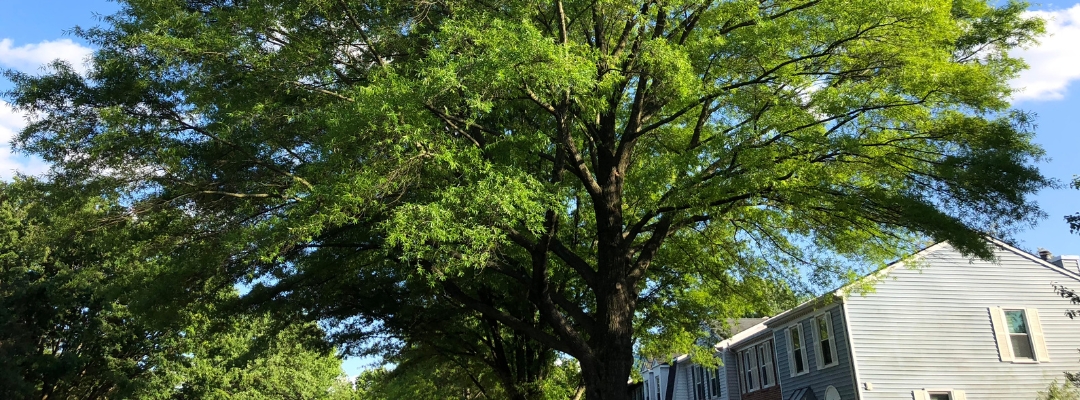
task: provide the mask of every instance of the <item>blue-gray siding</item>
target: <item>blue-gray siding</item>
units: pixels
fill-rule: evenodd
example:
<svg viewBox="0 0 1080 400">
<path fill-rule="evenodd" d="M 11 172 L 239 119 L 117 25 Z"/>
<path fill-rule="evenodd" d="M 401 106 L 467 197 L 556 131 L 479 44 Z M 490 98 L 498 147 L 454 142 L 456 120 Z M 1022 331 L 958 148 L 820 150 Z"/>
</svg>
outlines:
<svg viewBox="0 0 1080 400">
<path fill-rule="evenodd" d="M 735 353 L 731 351 L 725 351 L 723 361 L 724 360 L 726 381 L 727 385 L 725 394 L 729 400 L 737 400 L 741 398 L 741 388 L 739 380 L 738 367 Z"/>
<path fill-rule="evenodd" d="M 681 362 L 675 362 L 673 366 L 675 372 L 673 393 L 675 397 L 671 398 L 674 400 L 688 400 L 692 399 L 690 387 L 692 385 L 691 376 L 693 365 L 688 359 Z"/>
<path fill-rule="evenodd" d="M 774 330 L 775 351 L 784 400 L 788 398 L 792 392 L 804 387 L 810 386 L 818 399 L 824 399 L 826 388 L 831 385 L 836 388 L 844 400 L 854 400 L 856 395 L 851 363 L 851 355 L 846 336 L 848 330 L 844 322 L 843 309 L 838 304 L 830 307 L 815 311 L 799 318 L 808 367 L 809 372 L 799 376 L 791 377 L 790 361 L 787 355 L 788 342 L 786 328 L 795 324 L 789 324 Z M 826 311 L 830 312 L 834 333 L 837 360 L 838 364 L 818 370 L 816 356 L 818 350 L 813 338 L 813 327 L 812 318 Z"/>
<path fill-rule="evenodd" d="M 1051 381 L 1062 378 L 1062 371 L 1080 371 L 1077 350 L 1080 345 L 1080 320 L 1070 320 L 1063 312 L 1071 306 L 1052 291 L 1051 283 L 1064 282 L 1076 288 L 1080 285 L 1072 276 L 1048 267 L 1005 248 L 998 248 L 995 254 L 997 262 L 973 261 L 966 259 L 946 244 L 928 250 L 916 269 L 901 267 L 891 270 L 887 278 L 877 283 L 874 291 L 864 295 L 852 294 L 845 301 L 860 384 L 871 383 L 872 391 L 860 386 L 861 400 L 896 399 L 912 400 L 912 391 L 927 388 L 965 390 L 969 399 L 1031 399 Z M 990 307 L 1038 308 L 1051 362 L 1032 364 L 1000 362 L 989 311 Z"/>
</svg>

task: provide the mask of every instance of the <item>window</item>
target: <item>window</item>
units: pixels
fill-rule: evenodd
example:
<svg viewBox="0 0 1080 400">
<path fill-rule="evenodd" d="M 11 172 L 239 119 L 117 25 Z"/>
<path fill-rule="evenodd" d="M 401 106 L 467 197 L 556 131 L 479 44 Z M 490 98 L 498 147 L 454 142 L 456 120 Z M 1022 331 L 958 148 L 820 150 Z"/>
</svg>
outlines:
<svg viewBox="0 0 1080 400">
<path fill-rule="evenodd" d="M 815 339 L 817 343 L 816 359 L 818 364 L 817 368 L 820 369 L 837 364 L 836 355 L 835 343 L 831 318 L 831 313 L 827 312 L 814 317 L 815 333 Z"/>
<path fill-rule="evenodd" d="M 1011 346 L 1014 357 L 1035 360 L 1033 348 L 1027 326 L 1024 310 L 1004 310 L 1005 318 Z"/>
<path fill-rule="evenodd" d="M 826 389 L 825 394 L 825 400 L 842 400 L 838 390 L 833 386 L 829 385 Z"/>
<path fill-rule="evenodd" d="M 926 390 L 917 390 L 913 392 L 913 398 L 916 400 L 966 400 L 966 393 L 962 390 L 940 389 L 928 389 Z"/>
<path fill-rule="evenodd" d="M 1037 310 L 1033 308 L 1016 308 L 1004 309 L 997 307 L 990 308 L 990 314 L 999 353 L 1001 361 L 1024 363 L 1025 362 L 1044 362 L 1049 361 L 1049 355 L 1046 348 L 1043 332 Z"/>
<path fill-rule="evenodd" d="M 660 400 L 661 398 L 661 394 L 660 377 L 658 374 L 655 378 L 655 391 L 656 395 L 655 400 Z"/>
<path fill-rule="evenodd" d="M 652 400 L 651 395 L 649 383 L 648 379 L 646 379 L 644 383 L 644 391 L 643 389 L 645 399 L 648 400 Z"/>
<path fill-rule="evenodd" d="M 801 326 L 797 324 L 788 329 L 788 355 L 790 375 L 794 376 L 808 372 L 807 371 L 805 357 L 805 350 L 802 343 Z"/>
<path fill-rule="evenodd" d="M 710 375 L 711 391 L 711 395 L 714 397 L 718 397 L 722 396 L 720 370 L 719 368 L 709 370 L 708 374 Z"/>
<path fill-rule="evenodd" d="M 693 373 L 694 377 L 695 395 L 695 400 L 705 400 L 706 396 L 705 389 L 706 391 L 705 382 L 704 369 L 700 366 L 695 366 Z"/>
<path fill-rule="evenodd" d="M 756 350 L 758 358 L 758 364 L 760 372 L 761 388 L 770 387 L 774 385 L 774 375 L 772 371 L 773 359 L 771 341 L 767 341 L 756 346 Z"/>
<path fill-rule="evenodd" d="M 776 379 L 773 368 L 774 357 L 773 352 L 772 341 L 765 341 L 749 347 L 739 353 L 739 358 L 741 363 L 740 370 L 744 392 L 750 392 L 763 388 L 767 388 L 775 385 Z"/>
<path fill-rule="evenodd" d="M 753 356 L 753 348 L 741 352 L 742 366 L 741 370 L 743 375 L 743 391 L 746 392 L 757 390 L 757 383 L 754 371 L 756 366 L 754 361 L 756 357 Z"/>
</svg>

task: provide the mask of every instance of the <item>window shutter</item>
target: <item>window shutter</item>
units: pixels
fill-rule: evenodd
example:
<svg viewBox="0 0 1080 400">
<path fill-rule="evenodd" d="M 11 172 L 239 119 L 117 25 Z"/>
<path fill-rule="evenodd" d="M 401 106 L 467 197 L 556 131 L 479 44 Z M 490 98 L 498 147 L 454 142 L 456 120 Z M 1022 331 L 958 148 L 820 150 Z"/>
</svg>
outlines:
<svg viewBox="0 0 1080 400">
<path fill-rule="evenodd" d="M 952 393 L 951 400 L 966 400 L 966 395 L 965 391 L 961 390 L 953 390 Z"/>
<path fill-rule="evenodd" d="M 1001 307 L 991 307 L 989 310 L 995 338 L 1001 362 L 1010 362 L 1014 360 L 1011 348 L 1003 311 Z"/>
<path fill-rule="evenodd" d="M 749 350 L 750 360 L 751 358 L 750 365 L 752 380 L 750 384 L 751 388 L 755 390 L 760 389 L 761 385 L 760 384 L 762 378 L 760 375 L 760 370 L 758 364 L 758 359 L 756 349 L 754 346 L 751 346 Z"/>
<path fill-rule="evenodd" d="M 1051 360 L 1045 343 L 1045 339 L 1043 329 L 1042 329 L 1038 310 L 1034 308 L 1029 308 L 1024 311 L 1028 320 L 1029 330 L 1034 349 L 1036 360 L 1040 362 L 1047 362 Z"/>
<path fill-rule="evenodd" d="M 925 390 L 917 390 L 913 391 L 913 399 L 916 400 L 929 400 L 929 396 L 927 391 Z"/>
<path fill-rule="evenodd" d="M 793 341 L 792 337 L 793 329 L 789 328 L 786 330 L 787 346 L 787 358 L 789 373 L 790 377 L 794 377 L 796 373 L 796 368 L 794 356 L 793 351 Z"/>
<path fill-rule="evenodd" d="M 828 336 L 829 345 L 831 354 L 831 358 L 834 364 L 838 363 L 837 352 L 837 343 L 835 339 L 834 328 L 830 312 L 826 312 L 825 315 Z"/>
<path fill-rule="evenodd" d="M 819 323 L 819 318 L 813 317 L 811 325 L 812 337 L 813 341 L 810 346 L 814 351 L 816 364 L 815 369 L 822 369 L 823 358 L 821 352 L 821 347 L 819 334 L 820 330 Z"/>
</svg>

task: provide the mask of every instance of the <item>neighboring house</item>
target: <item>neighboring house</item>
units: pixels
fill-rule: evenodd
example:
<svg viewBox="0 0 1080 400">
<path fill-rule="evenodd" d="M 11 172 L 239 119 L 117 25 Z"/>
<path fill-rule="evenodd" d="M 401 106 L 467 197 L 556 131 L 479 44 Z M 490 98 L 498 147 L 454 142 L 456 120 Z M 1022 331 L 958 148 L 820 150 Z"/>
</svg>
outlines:
<svg viewBox="0 0 1080 400">
<path fill-rule="evenodd" d="M 1032 399 L 1066 371 L 1080 371 L 1080 322 L 1069 319 L 1064 312 L 1072 305 L 1053 292 L 1053 283 L 1076 284 L 1080 279 L 1080 257 L 1066 256 L 1045 260 L 994 240 L 995 261 L 968 260 L 946 243 L 939 243 L 865 278 L 877 281 L 868 293 L 848 293 L 856 284 L 830 293 L 768 319 L 716 345 L 717 354 L 725 364 L 717 370 L 701 369 L 682 356 L 666 364 L 656 364 L 644 374 L 659 377 L 650 396 L 638 397 L 645 400 L 886 400 Z M 704 390 L 698 389 L 697 372 L 702 371 Z M 708 377 L 722 377 L 713 384 Z"/>
</svg>

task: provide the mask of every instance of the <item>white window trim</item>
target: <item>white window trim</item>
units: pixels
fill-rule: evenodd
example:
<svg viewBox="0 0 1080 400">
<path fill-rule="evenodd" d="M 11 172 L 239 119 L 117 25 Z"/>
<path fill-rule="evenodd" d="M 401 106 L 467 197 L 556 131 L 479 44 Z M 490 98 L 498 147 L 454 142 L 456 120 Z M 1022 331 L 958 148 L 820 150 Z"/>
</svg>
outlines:
<svg viewBox="0 0 1080 400">
<path fill-rule="evenodd" d="M 709 385 L 708 387 L 711 398 L 718 398 L 722 397 L 723 391 L 724 382 L 722 378 L 721 379 L 722 366 L 717 366 L 717 367 L 706 371 L 712 374 L 709 379 Z M 716 388 L 713 387 L 714 380 L 716 383 Z M 718 389 L 720 390 L 713 390 Z"/>
<path fill-rule="evenodd" d="M 655 386 L 656 400 L 661 400 L 662 396 L 662 391 L 661 378 L 659 373 L 657 373 L 655 377 L 654 386 Z"/>
<path fill-rule="evenodd" d="M 771 338 L 765 338 L 744 347 L 736 352 L 736 356 L 739 364 L 739 369 L 740 387 L 742 387 L 742 393 L 750 393 L 774 387 L 778 385 L 775 351 L 775 342 L 767 346 L 764 346 L 770 342 Z M 771 383 L 767 385 L 764 384 L 762 377 L 757 350 L 758 346 L 763 346 L 768 347 L 770 363 L 768 365 L 768 372 L 771 377 Z M 748 388 L 745 375 L 748 369 L 744 355 L 749 353 L 751 367 L 748 368 L 754 373 L 752 381 L 755 385 L 752 389 Z"/>
<path fill-rule="evenodd" d="M 758 365 L 759 379 L 762 384 L 762 389 L 770 388 L 776 386 L 777 382 L 775 363 L 775 355 L 774 342 L 770 342 L 769 338 L 755 345 L 755 348 L 761 345 L 763 355 L 767 361 L 766 365 Z M 761 375 L 761 367 L 765 367 L 767 375 Z"/>
<path fill-rule="evenodd" d="M 704 373 L 704 368 L 700 365 L 694 365 L 691 369 L 691 375 L 693 399 L 698 400 L 704 400 L 708 398 L 708 390 Z M 701 391 L 697 391 L 699 386 L 701 387 Z"/>
<path fill-rule="evenodd" d="M 736 353 L 739 358 L 740 384 L 743 393 L 751 393 L 762 389 L 756 385 L 761 378 L 756 376 L 759 372 L 757 368 L 756 344 L 747 347 L 741 350 Z M 752 374 L 749 380 L 745 377 L 748 371 Z"/>
<path fill-rule="evenodd" d="M 816 370 L 820 370 L 835 366 L 839 364 L 837 353 L 837 344 L 835 338 L 835 332 L 831 315 L 831 311 L 826 311 L 815 315 L 811 318 L 812 334 L 814 341 L 815 352 Z M 829 336 L 830 348 L 832 363 L 823 366 L 823 359 L 821 348 L 821 339 L 819 336 L 820 329 L 818 326 L 818 318 L 825 315 L 826 326 L 826 330 Z"/>
<path fill-rule="evenodd" d="M 1051 361 L 1045 342 L 1045 336 L 1037 308 L 1016 307 L 990 307 L 989 312 L 996 343 L 999 353 L 1000 361 L 1018 364 L 1034 364 Z M 1020 310 L 1024 311 L 1025 322 L 1028 328 L 1028 333 L 1035 359 L 1017 358 L 1013 349 L 1008 330 L 1005 311 Z"/>
<path fill-rule="evenodd" d="M 934 388 L 927 388 L 925 389 L 913 391 L 913 400 L 929 400 L 930 393 L 948 393 L 950 396 L 950 400 L 966 400 L 966 391 L 961 390 Z"/>
<path fill-rule="evenodd" d="M 796 322 L 786 326 L 784 329 L 786 339 L 787 349 L 788 368 L 790 377 L 795 377 L 807 374 L 810 370 L 808 363 L 809 363 L 806 352 L 806 343 L 804 331 L 805 330 L 801 322 Z M 793 347 L 793 342 L 791 330 L 798 327 L 801 346 L 799 350 L 802 356 L 804 366 L 804 370 L 801 372 L 797 372 L 795 366 Z"/>
</svg>

